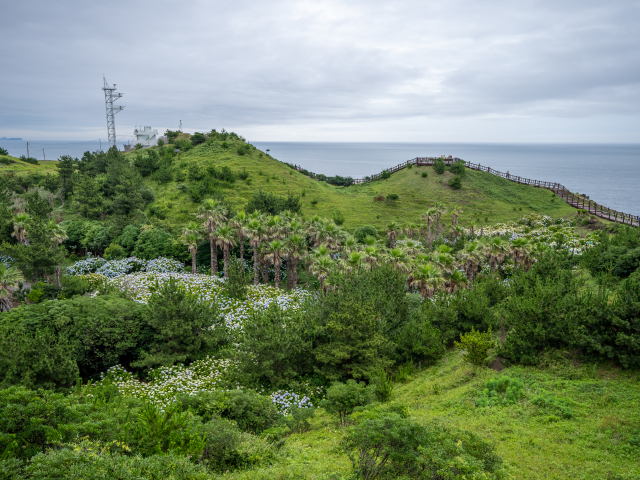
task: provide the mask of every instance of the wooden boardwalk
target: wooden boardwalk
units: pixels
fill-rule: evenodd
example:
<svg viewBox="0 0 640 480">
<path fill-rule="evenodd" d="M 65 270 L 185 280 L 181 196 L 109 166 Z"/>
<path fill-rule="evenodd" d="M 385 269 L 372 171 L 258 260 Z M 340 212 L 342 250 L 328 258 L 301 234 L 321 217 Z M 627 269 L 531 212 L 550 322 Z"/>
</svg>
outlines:
<svg viewBox="0 0 640 480">
<path fill-rule="evenodd" d="M 581 195 L 573 193 L 561 184 L 529 179 L 494 170 L 489 167 L 483 166 L 456 158 L 449 157 L 447 158 L 442 158 L 447 166 L 458 161 L 463 161 L 466 167 L 474 170 L 481 171 L 495 175 L 517 183 L 551 190 L 569 204 L 576 208 L 584 210 L 591 214 L 604 219 L 633 226 L 640 226 L 640 216 L 632 215 L 617 211 L 604 206 L 592 201 Z M 365 183 L 377 180 L 381 178 L 382 173 L 386 172 L 393 173 L 403 169 L 409 165 L 424 166 L 432 166 L 439 157 L 417 157 L 386 170 L 380 174 L 373 175 L 362 179 L 354 179 L 354 183 Z"/>
</svg>

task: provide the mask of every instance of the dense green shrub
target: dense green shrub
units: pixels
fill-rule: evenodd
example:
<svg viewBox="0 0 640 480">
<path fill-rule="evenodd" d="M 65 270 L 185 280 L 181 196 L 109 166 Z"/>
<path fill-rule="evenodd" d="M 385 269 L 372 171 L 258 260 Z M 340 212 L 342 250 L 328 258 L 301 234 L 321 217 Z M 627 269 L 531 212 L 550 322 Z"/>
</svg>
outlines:
<svg viewBox="0 0 640 480">
<path fill-rule="evenodd" d="M 341 211 L 337 210 L 333 213 L 333 214 L 332 218 L 335 224 L 339 226 L 343 225 L 346 219 L 344 215 Z"/>
<path fill-rule="evenodd" d="M 144 230 L 140 233 L 135 243 L 133 255 L 139 258 L 146 259 L 153 259 L 162 256 L 171 256 L 173 245 L 173 239 L 172 235 L 161 229 L 153 228 L 155 229 Z"/>
<path fill-rule="evenodd" d="M 18 384 L 34 387 L 53 388 L 73 384 L 78 373 L 86 378 L 117 364 L 127 365 L 138 357 L 141 348 L 148 340 L 150 332 L 142 318 L 143 306 L 133 301 L 110 295 L 92 298 L 77 296 L 69 300 L 22 306 L 0 316 L 0 350 L 7 353 L 0 358 L 0 378 L 3 386 Z"/>
<path fill-rule="evenodd" d="M 396 350 L 396 358 L 397 362 L 402 363 L 409 361 L 414 361 L 419 362 L 424 361 L 430 364 L 441 358 L 445 351 L 440 331 L 431 324 L 422 314 L 420 309 L 411 313 L 409 320 L 402 327 L 395 338 Z"/>
<path fill-rule="evenodd" d="M 364 244 L 367 236 L 370 236 L 377 239 L 378 237 L 378 233 L 376 228 L 370 225 L 366 225 L 355 230 L 354 236 L 359 243 Z"/>
<path fill-rule="evenodd" d="M 273 303 L 264 311 L 258 311 L 249 316 L 244 322 L 243 330 L 237 338 L 237 345 L 235 356 L 237 363 L 236 375 L 243 385 L 253 385 L 270 384 L 276 387 L 283 387 L 300 375 L 311 369 L 309 355 L 311 344 L 311 330 L 307 319 L 304 314 L 296 312 L 286 311 L 280 308 L 277 303 Z"/>
<path fill-rule="evenodd" d="M 173 277 L 169 280 L 152 288 L 152 294 L 143 313 L 144 320 L 151 329 L 151 338 L 141 353 L 141 358 L 131 364 L 136 367 L 152 368 L 163 365 L 172 365 L 178 362 L 189 363 L 224 345 L 228 340 L 227 328 L 216 301 L 210 304 L 202 302 L 194 295 L 187 292 L 185 288 L 179 285 Z"/>
<path fill-rule="evenodd" d="M 456 176 L 449 179 L 448 183 L 449 187 L 450 187 L 455 190 L 461 189 L 462 187 L 462 182 L 460 176 Z"/>
<path fill-rule="evenodd" d="M 461 176 L 465 174 L 466 170 L 464 161 L 456 161 L 450 165 L 449 170 L 453 173 L 457 175 L 461 175 Z"/>
<path fill-rule="evenodd" d="M 427 425 L 420 425 L 403 414 L 390 411 L 373 412 L 363 415 L 356 425 L 348 428 L 342 444 L 352 461 L 356 478 L 369 480 L 378 479 L 382 480 L 404 478 L 431 480 L 446 478 L 463 478 L 459 475 L 464 471 L 465 478 L 499 479 L 504 478 L 501 458 L 494 453 L 495 448 L 474 433 L 453 429 L 432 421 Z"/>
<path fill-rule="evenodd" d="M 327 390 L 325 399 L 321 402 L 320 406 L 322 407 L 329 413 L 337 415 L 342 425 L 344 425 L 346 417 L 352 413 L 358 407 L 364 406 L 374 401 L 375 397 L 375 386 L 371 385 L 367 386 L 364 382 L 357 382 L 354 380 L 347 380 L 347 383 L 335 382 Z"/>
<path fill-rule="evenodd" d="M 500 405 L 509 405 L 517 403 L 524 396 L 524 383 L 519 379 L 506 376 L 501 376 L 496 378 L 488 380 L 485 384 L 484 389 L 480 391 L 479 395 L 475 400 L 476 406 L 481 407 L 490 407 Z"/>
<path fill-rule="evenodd" d="M 276 215 L 283 211 L 287 210 L 297 214 L 300 210 L 302 205 L 299 197 L 291 193 L 289 193 L 287 197 L 281 197 L 271 193 L 260 190 L 254 192 L 252 197 L 247 204 L 244 210 L 249 213 L 253 213 L 255 211 L 271 215 Z"/>
<path fill-rule="evenodd" d="M 107 260 L 118 259 L 125 257 L 125 251 L 123 247 L 116 243 L 112 243 L 105 249 L 103 257 Z"/>
<path fill-rule="evenodd" d="M 195 132 L 191 137 L 191 142 L 193 146 L 196 146 L 205 142 L 206 138 L 204 134 L 197 132 Z"/>
<path fill-rule="evenodd" d="M 477 331 L 472 327 L 471 332 L 460 334 L 460 342 L 455 342 L 456 347 L 457 347 L 464 351 L 463 358 L 466 362 L 479 366 L 486 365 L 489 353 L 495 346 L 495 342 L 492 337 L 493 337 L 491 330 L 483 333 L 479 331 Z"/>
<path fill-rule="evenodd" d="M 433 166 L 434 170 L 437 174 L 442 174 L 445 172 L 446 166 L 444 160 L 440 158 L 436 159 Z"/>
</svg>

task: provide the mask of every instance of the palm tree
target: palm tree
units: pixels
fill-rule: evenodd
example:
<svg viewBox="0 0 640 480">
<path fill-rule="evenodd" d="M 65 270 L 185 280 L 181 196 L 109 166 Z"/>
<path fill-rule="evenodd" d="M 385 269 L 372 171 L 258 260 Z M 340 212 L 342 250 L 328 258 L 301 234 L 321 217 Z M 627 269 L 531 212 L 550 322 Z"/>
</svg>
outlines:
<svg viewBox="0 0 640 480">
<path fill-rule="evenodd" d="M 254 278 L 254 284 L 256 287 L 259 283 L 259 248 L 263 239 L 264 233 L 264 229 L 260 221 L 256 218 L 252 218 L 248 223 L 246 227 L 246 232 L 249 239 L 249 242 L 253 250 Z"/>
<path fill-rule="evenodd" d="M 399 248 L 394 248 L 389 250 L 388 257 L 387 257 L 392 264 L 394 268 L 401 272 L 405 272 L 409 270 L 409 259 L 406 253 L 403 249 Z"/>
<path fill-rule="evenodd" d="M 345 261 L 349 273 L 354 271 L 358 272 L 361 264 L 365 256 L 364 252 L 356 252 L 354 251 L 349 254 Z"/>
<path fill-rule="evenodd" d="M 196 216 L 203 221 L 203 225 L 207 234 L 210 243 L 211 259 L 211 275 L 214 276 L 217 274 L 217 248 L 214 236 L 214 232 L 217 226 L 226 220 L 225 209 L 224 205 L 219 201 L 211 199 L 208 199 L 198 208 Z"/>
<path fill-rule="evenodd" d="M 228 268 L 230 257 L 230 251 L 233 246 L 237 245 L 237 239 L 236 232 L 230 225 L 223 225 L 218 227 L 214 234 L 216 239 L 217 245 L 220 246 L 223 251 L 224 271 L 224 278 L 228 278 Z"/>
<path fill-rule="evenodd" d="M 452 227 L 455 228 L 458 224 L 458 219 L 459 215 L 463 212 L 462 208 L 458 206 L 455 206 L 452 211 Z"/>
<path fill-rule="evenodd" d="M 467 277 L 471 282 L 473 282 L 479 266 L 482 263 L 483 257 L 482 249 L 479 243 L 476 241 L 467 243 L 462 251 L 460 251 L 458 255 L 464 264 Z"/>
<path fill-rule="evenodd" d="M 267 252 L 266 258 L 273 263 L 275 271 L 275 287 L 279 289 L 281 274 L 282 256 L 284 252 L 285 248 L 285 242 L 279 239 L 275 239 L 268 243 L 266 247 Z"/>
<path fill-rule="evenodd" d="M 8 312 L 11 308 L 11 293 L 10 289 L 16 288 L 23 279 L 23 277 L 19 270 L 14 267 L 10 267 L 0 261 L 0 312 Z"/>
<path fill-rule="evenodd" d="M 312 273 L 317 276 L 324 294 L 326 297 L 326 289 L 325 282 L 332 268 L 334 263 L 328 255 L 323 255 L 325 256 L 316 257 L 313 262 L 311 266 Z"/>
<path fill-rule="evenodd" d="M 489 257 L 490 266 L 492 270 L 499 269 L 504 259 L 509 247 L 506 241 L 499 237 L 491 237 L 486 244 L 486 253 Z"/>
<path fill-rule="evenodd" d="M 455 293 L 458 288 L 463 286 L 469 283 L 469 281 L 463 272 L 459 270 L 455 270 L 446 276 L 446 283 L 448 284 L 448 288 L 450 293 Z"/>
<path fill-rule="evenodd" d="M 51 239 L 53 243 L 51 247 L 51 250 L 55 249 L 55 247 L 61 244 L 64 240 L 68 239 L 66 231 L 60 224 L 56 224 L 54 220 L 49 220 L 49 229 L 51 233 Z M 56 285 L 59 287 L 61 286 L 60 281 L 61 270 L 59 265 L 55 266 Z"/>
<path fill-rule="evenodd" d="M 433 220 L 436 218 L 437 212 L 435 208 L 429 208 L 425 214 L 421 216 L 421 218 L 427 221 L 427 245 L 430 246 L 431 244 L 432 239 L 431 234 L 431 228 Z"/>
<path fill-rule="evenodd" d="M 202 237 L 200 233 L 198 225 L 194 222 L 190 222 L 185 229 L 182 234 L 181 239 L 182 243 L 187 246 L 190 253 L 192 257 L 192 274 L 197 274 L 196 260 L 197 248 L 198 244 Z"/>
<path fill-rule="evenodd" d="M 444 282 L 441 271 L 431 263 L 423 265 L 418 265 L 413 274 L 414 279 L 413 281 L 413 285 L 418 287 L 423 297 L 423 298 L 432 297 L 438 287 L 440 287 Z"/>
<path fill-rule="evenodd" d="M 247 214 L 243 211 L 239 211 L 236 216 L 232 221 L 231 219 L 231 224 L 236 231 L 236 233 L 240 247 L 240 259 L 244 262 L 244 239 L 247 238 L 246 229 L 247 221 Z"/>
<path fill-rule="evenodd" d="M 526 259 L 530 254 L 530 244 L 528 239 L 523 237 L 519 237 L 511 241 L 510 245 L 510 249 L 513 255 L 516 270 L 521 262 L 526 265 Z"/>
<path fill-rule="evenodd" d="M 440 222 L 441 216 L 447 212 L 446 207 L 443 203 L 439 202 L 435 202 L 434 207 L 436 214 L 436 235 L 438 235 L 440 231 Z"/>
<path fill-rule="evenodd" d="M 295 288 L 298 282 L 297 269 L 299 261 L 303 258 L 307 251 L 307 245 L 305 237 L 297 233 L 294 233 L 286 239 L 287 246 L 287 264 L 288 270 L 287 287 L 291 289 Z"/>
<path fill-rule="evenodd" d="M 20 213 L 22 214 L 17 214 L 14 218 L 13 224 L 14 232 L 10 235 L 15 237 L 20 245 L 29 245 L 28 234 L 25 229 L 26 229 L 26 223 L 29 219 L 28 215 L 24 213 Z"/>
<path fill-rule="evenodd" d="M 389 248 L 393 249 L 397 235 L 397 232 L 400 227 L 399 226 L 396 222 L 390 222 L 392 223 L 388 224 L 386 228 L 387 238 L 389 242 Z"/>
</svg>

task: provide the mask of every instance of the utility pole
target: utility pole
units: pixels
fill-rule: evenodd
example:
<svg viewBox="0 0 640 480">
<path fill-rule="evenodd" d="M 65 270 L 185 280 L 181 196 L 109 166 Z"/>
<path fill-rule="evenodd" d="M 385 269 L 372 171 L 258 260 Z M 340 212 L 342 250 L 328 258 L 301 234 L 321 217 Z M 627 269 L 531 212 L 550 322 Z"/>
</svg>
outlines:
<svg viewBox="0 0 640 480">
<path fill-rule="evenodd" d="M 44 165 L 46 169 L 46 162 L 45 151 L 43 147 L 43 155 Z"/>
<path fill-rule="evenodd" d="M 31 158 L 29 156 L 29 142 L 27 142 L 27 158 Z"/>
<path fill-rule="evenodd" d="M 102 89 L 105 93 L 106 115 L 107 119 L 109 147 L 116 146 L 116 136 L 114 115 L 125 108 L 122 106 L 114 106 L 114 102 L 124 95 L 121 93 L 117 93 L 115 83 L 111 88 L 106 81 L 106 79 L 103 74 L 103 79 L 104 85 Z"/>
<path fill-rule="evenodd" d="M 178 131 L 181 132 L 182 132 L 182 123 L 180 119 L 180 123 Z"/>
</svg>

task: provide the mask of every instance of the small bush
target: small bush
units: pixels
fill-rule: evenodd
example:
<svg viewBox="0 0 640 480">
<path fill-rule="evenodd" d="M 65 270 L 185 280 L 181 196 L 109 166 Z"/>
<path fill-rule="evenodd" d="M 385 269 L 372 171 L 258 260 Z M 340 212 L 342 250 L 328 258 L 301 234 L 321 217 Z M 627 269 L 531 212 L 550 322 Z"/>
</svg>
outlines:
<svg viewBox="0 0 640 480">
<path fill-rule="evenodd" d="M 455 342 L 456 347 L 464 350 L 464 360 L 474 365 L 485 365 L 490 351 L 494 346 L 495 344 L 492 338 L 492 334 L 491 329 L 484 333 L 477 331 L 472 327 L 471 331 L 465 334 L 461 334 L 460 338 L 460 342 Z"/>
<path fill-rule="evenodd" d="M 126 255 L 125 251 L 123 247 L 116 243 L 111 243 L 104 252 L 104 258 L 107 260 L 119 259 L 125 257 Z"/>
<path fill-rule="evenodd" d="M 6 148 L 0 147 L 0 155 L 8 156 L 9 155 L 8 150 L 4 149 Z"/>
<path fill-rule="evenodd" d="M 378 237 L 378 233 L 376 228 L 370 225 L 366 225 L 355 230 L 354 235 L 355 239 L 360 243 L 364 244 L 367 236 L 370 236 L 377 239 Z"/>
<path fill-rule="evenodd" d="M 352 413 L 358 407 L 367 405 L 373 401 L 375 394 L 375 385 L 368 386 L 363 382 L 357 382 L 354 380 L 347 380 L 347 383 L 335 382 L 327 390 L 326 399 L 321 402 L 321 407 L 326 409 L 328 413 L 338 415 L 340 422 L 344 427 L 346 417 Z"/>
<path fill-rule="evenodd" d="M 236 175 L 242 180 L 246 180 L 249 178 L 249 174 L 246 170 L 246 168 L 240 172 Z"/>
<path fill-rule="evenodd" d="M 316 206 L 318 203 L 318 199 L 314 199 L 316 198 L 313 199 L 310 201 L 311 205 Z"/>
<path fill-rule="evenodd" d="M 479 397 L 475 399 L 476 406 L 481 407 L 488 407 L 500 405 L 509 405 L 517 403 L 521 399 L 524 394 L 524 385 L 522 381 L 518 379 L 503 376 L 495 379 L 491 379 L 486 382 L 485 387 L 480 393 Z"/>
<path fill-rule="evenodd" d="M 531 399 L 531 403 L 539 407 L 543 412 L 558 416 L 564 419 L 571 419 L 574 415 L 567 399 L 555 397 L 542 394 L 544 395 L 537 396 Z"/>
<path fill-rule="evenodd" d="M 206 138 L 202 133 L 196 132 L 191 136 L 191 142 L 193 146 L 196 146 L 201 144 L 205 142 Z"/>
<path fill-rule="evenodd" d="M 452 189 L 457 190 L 462 188 L 462 182 L 460 176 L 455 176 L 448 181 L 448 184 Z"/>
<path fill-rule="evenodd" d="M 425 171 L 424 170 L 421 174 L 421 175 L 423 178 L 427 178 L 428 177 L 428 173 Z"/>
<path fill-rule="evenodd" d="M 408 361 L 407 363 L 398 367 L 394 376 L 394 381 L 398 383 L 406 383 L 410 381 L 415 372 L 415 367 L 412 361 Z"/>
<path fill-rule="evenodd" d="M 388 194 L 386 198 L 390 201 L 397 201 L 399 199 L 399 195 L 397 194 Z"/>
<path fill-rule="evenodd" d="M 8 165 L 12 163 L 10 159 L 6 157 L 0 157 L 0 164 Z"/>
<path fill-rule="evenodd" d="M 449 170 L 453 173 L 457 175 L 464 175 L 466 171 L 465 163 L 462 161 L 455 161 L 449 168 Z"/>
<path fill-rule="evenodd" d="M 345 220 L 345 216 L 344 215 L 341 211 L 337 210 L 336 210 L 333 215 L 333 219 L 336 225 L 340 226 L 344 224 Z"/>
<path fill-rule="evenodd" d="M 386 179 L 390 178 L 391 174 L 391 173 L 387 171 L 385 171 L 380 174 L 381 179 Z"/>
<path fill-rule="evenodd" d="M 378 402 L 386 402 L 390 400 L 392 396 L 394 388 L 394 384 L 392 379 L 388 375 L 385 369 L 380 369 L 371 376 L 371 382 L 375 389 L 375 394 Z"/>
<path fill-rule="evenodd" d="M 438 158 L 434 163 L 433 167 L 436 173 L 439 174 L 444 174 L 446 167 L 444 160 L 440 158 Z"/>
</svg>

